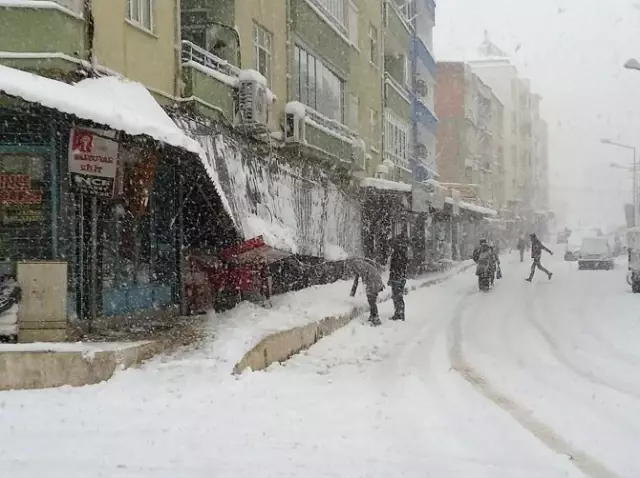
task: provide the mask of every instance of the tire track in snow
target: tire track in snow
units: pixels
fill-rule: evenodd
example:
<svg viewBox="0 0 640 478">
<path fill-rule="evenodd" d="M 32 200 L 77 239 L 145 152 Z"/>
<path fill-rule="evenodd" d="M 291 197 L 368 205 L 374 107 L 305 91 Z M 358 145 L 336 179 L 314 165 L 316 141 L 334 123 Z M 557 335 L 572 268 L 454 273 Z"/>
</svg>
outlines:
<svg viewBox="0 0 640 478">
<path fill-rule="evenodd" d="M 613 383 L 610 381 L 600 378 L 589 370 L 585 370 L 563 353 L 558 344 L 549 332 L 536 317 L 535 311 L 538 307 L 530 297 L 528 303 L 528 307 L 525 308 L 527 319 L 548 345 L 551 353 L 558 362 L 577 375 L 586 379 L 592 383 L 606 387 L 620 393 L 640 400 L 640 393 L 623 385 Z"/>
<path fill-rule="evenodd" d="M 550 449 L 558 454 L 568 456 L 572 464 L 588 477 L 593 478 L 621 478 L 616 473 L 588 454 L 574 447 L 557 433 L 549 426 L 535 418 L 532 412 L 507 396 L 492 384 L 466 361 L 463 351 L 463 344 L 462 324 L 464 313 L 470 307 L 469 296 L 461 302 L 450 323 L 450 337 L 449 358 L 453 370 L 460 374 L 475 390 L 504 410 L 519 424 Z"/>
</svg>

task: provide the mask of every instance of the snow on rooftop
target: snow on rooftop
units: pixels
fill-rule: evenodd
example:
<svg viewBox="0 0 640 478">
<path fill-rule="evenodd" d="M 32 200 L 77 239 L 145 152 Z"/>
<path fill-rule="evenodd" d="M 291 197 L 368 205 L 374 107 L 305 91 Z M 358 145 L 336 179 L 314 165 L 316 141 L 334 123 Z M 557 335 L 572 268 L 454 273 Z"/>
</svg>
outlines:
<svg viewBox="0 0 640 478">
<path fill-rule="evenodd" d="M 362 179 L 360 183 L 361 187 L 375 188 L 376 189 L 393 191 L 406 192 L 411 192 L 412 188 L 411 184 L 402 183 L 380 178 L 374 178 L 370 177 Z"/>
<path fill-rule="evenodd" d="M 228 214 L 233 217 L 228 201 L 220 185 L 217 173 L 210 164 L 204 151 L 198 142 L 186 135 L 171 119 L 143 85 L 118 77 L 104 77 L 84 80 L 74 85 L 0 65 L 0 92 L 34 103 L 101 124 L 133 136 L 146 135 L 154 139 L 189 151 L 198 155 L 217 191 Z"/>
<path fill-rule="evenodd" d="M 262 236 L 266 244 L 274 248 L 279 250 L 296 254 L 298 250 L 297 242 L 295 236 L 295 232 L 274 222 L 269 222 L 256 215 L 252 214 L 242 218 L 243 230 L 247 238 L 252 237 Z"/>
</svg>

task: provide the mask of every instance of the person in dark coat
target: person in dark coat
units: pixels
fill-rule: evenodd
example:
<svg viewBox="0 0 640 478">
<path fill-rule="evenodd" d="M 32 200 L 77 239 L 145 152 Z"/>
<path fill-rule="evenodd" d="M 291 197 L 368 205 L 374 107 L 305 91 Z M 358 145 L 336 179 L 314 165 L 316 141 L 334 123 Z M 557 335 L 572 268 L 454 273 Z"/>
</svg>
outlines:
<svg viewBox="0 0 640 478">
<path fill-rule="evenodd" d="M 499 265 L 499 258 L 494 248 L 490 245 L 486 239 L 481 239 L 478 246 L 473 250 L 472 258 L 477 265 L 476 270 L 476 275 L 480 276 L 486 274 L 490 275 L 491 281 L 491 285 L 493 285 Z"/>
<path fill-rule="evenodd" d="M 530 276 L 526 279 L 529 283 L 533 279 L 536 268 L 537 268 L 546 273 L 550 280 L 553 274 L 541 265 L 541 257 L 543 249 L 553 256 L 553 252 L 541 243 L 536 234 L 532 233 L 530 236 L 531 242 L 531 257 L 533 260 Z"/>
<path fill-rule="evenodd" d="M 351 297 L 355 296 L 360 277 L 365 284 L 368 303 L 370 307 L 370 316 L 369 321 L 374 325 L 381 325 L 378 312 L 377 302 L 378 294 L 385 288 L 380 273 L 379 266 L 374 262 L 367 259 L 350 259 L 345 262 L 345 273 L 356 276 L 351 290 Z"/>
<path fill-rule="evenodd" d="M 404 292 L 407 276 L 407 270 L 409 261 L 408 252 L 409 242 L 406 234 L 401 234 L 395 240 L 393 246 L 390 262 L 390 272 L 388 284 L 391 288 L 392 292 L 392 298 L 394 306 L 394 313 L 390 320 L 405 320 L 405 311 Z"/>
<path fill-rule="evenodd" d="M 521 235 L 518 240 L 517 243 L 517 248 L 520 254 L 520 262 L 524 262 L 524 255 L 526 247 L 526 242 L 524 236 L 525 235 Z"/>
</svg>

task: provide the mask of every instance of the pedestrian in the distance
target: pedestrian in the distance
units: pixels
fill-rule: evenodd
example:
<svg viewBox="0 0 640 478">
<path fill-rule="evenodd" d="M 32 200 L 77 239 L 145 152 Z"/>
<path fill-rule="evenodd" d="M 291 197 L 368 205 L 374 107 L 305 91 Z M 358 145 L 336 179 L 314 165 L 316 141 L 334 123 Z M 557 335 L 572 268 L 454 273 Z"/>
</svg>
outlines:
<svg viewBox="0 0 640 478">
<path fill-rule="evenodd" d="M 531 257 L 533 260 L 530 276 L 526 279 L 529 283 L 533 279 L 536 267 L 547 274 L 549 279 L 551 279 L 553 274 L 541 265 L 541 257 L 543 249 L 553 256 L 553 252 L 541 243 L 536 234 L 532 233 L 530 236 L 531 242 Z"/>
<path fill-rule="evenodd" d="M 392 292 L 392 298 L 394 306 L 394 313 L 390 320 L 405 320 L 405 312 L 404 291 L 406 283 L 409 258 L 408 253 L 409 242 L 407 236 L 403 233 L 394 240 L 390 263 L 390 272 L 388 284 L 391 288 Z"/>
<path fill-rule="evenodd" d="M 372 325 L 380 325 L 381 323 L 378 312 L 377 302 L 378 294 L 385 288 L 382 280 L 379 266 L 372 261 L 365 259 L 350 259 L 345 262 L 345 272 L 350 275 L 355 275 L 354 282 L 351 291 L 351 297 L 355 296 L 360 277 L 365 285 L 367 298 L 370 309 L 370 315 L 369 320 Z"/>
<path fill-rule="evenodd" d="M 524 262 L 524 255 L 526 247 L 526 243 L 524 235 L 520 235 L 520 236 L 517 243 L 517 248 L 520 254 L 520 262 Z"/>
</svg>

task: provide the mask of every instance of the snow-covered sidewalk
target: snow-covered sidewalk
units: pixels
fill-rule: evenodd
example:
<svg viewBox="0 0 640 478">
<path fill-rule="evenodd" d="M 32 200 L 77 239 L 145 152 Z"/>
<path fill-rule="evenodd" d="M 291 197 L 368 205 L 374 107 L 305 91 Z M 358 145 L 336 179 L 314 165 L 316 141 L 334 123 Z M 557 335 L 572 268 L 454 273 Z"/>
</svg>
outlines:
<svg viewBox="0 0 640 478">
<path fill-rule="evenodd" d="M 317 322 L 328 317 L 348 315 L 358 315 L 368 307 L 364 287 L 359 287 L 355 297 L 350 297 L 352 281 L 338 281 L 334 283 L 313 287 L 272 297 L 271 301 L 272 307 L 267 308 L 248 302 L 243 302 L 231 311 L 218 314 L 211 313 L 207 320 L 204 342 L 200 344 L 199 354 L 204 352 L 217 363 L 222 373 L 230 373 L 243 356 L 265 338 L 271 335 Z M 448 279 L 471 266 L 472 260 L 454 264 L 450 270 L 427 274 L 407 281 L 407 290 L 412 291 Z M 389 300 L 392 294 L 388 286 L 379 296 L 379 302 Z M 387 275 L 383 280 L 387 283 Z"/>
</svg>

